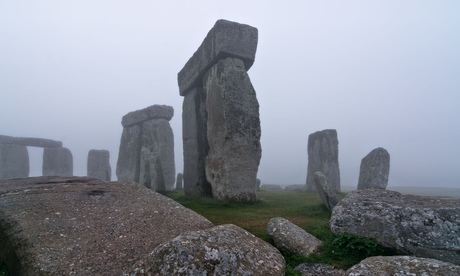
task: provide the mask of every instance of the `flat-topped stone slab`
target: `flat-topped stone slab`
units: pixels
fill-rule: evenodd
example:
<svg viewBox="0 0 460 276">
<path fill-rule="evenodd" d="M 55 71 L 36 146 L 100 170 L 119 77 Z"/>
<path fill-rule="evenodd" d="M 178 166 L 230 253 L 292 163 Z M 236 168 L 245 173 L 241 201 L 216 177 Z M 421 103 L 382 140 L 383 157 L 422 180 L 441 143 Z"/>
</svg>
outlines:
<svg viewBox="0 0 460 276">
<path fill-rule="evenodd" d="M 202 83 L 202 79 L 204 75 L 218 60 L 230 57 L 234 57 L 243 60 L 247 72 L 254 63 L 258 37 L 258 30 L 251 26 L 225 20 L 218 20 L 209 32 L 204 40 L 197 50 L 178 74 L 178 82 L 180 95 L 183 96 L 193 87 Z"/>
<path fill-rule="evenodd" d="M 62 142 L 49 139 L 38 138 L 22 137 L 14 137 L 10 136 L 0 135 L 0 144 L 13 144 L 25 146 L 48 148 L 62 147 Z"/>
<path fill-rule="evenodd" d="M 214 226 L 208 220 L 174 201 L 136 183 L 108 182 L 96 179 L 79 177 L 37 177 L 20 179 L 0 180 L 0 258 L 6 262 L 10 271 L 14 271 L 17 275 L 122 275 L 123 271 L 129 270 L 136 262 L 144 258 L 157 246 L 185 232 L 206 229 Z"/>
<path fill-rule="evenodd" d="M 174 110 L 171 106 L 163 105 L 153 105 L 146 108 L 139 110 L 131 112 L 122 117 L 122 127 L 126 127 L 142 123 L 142 122 L 147 121 L 153 119 L 165 119 L 170 122 L 174 114 Z"/>
</svg>

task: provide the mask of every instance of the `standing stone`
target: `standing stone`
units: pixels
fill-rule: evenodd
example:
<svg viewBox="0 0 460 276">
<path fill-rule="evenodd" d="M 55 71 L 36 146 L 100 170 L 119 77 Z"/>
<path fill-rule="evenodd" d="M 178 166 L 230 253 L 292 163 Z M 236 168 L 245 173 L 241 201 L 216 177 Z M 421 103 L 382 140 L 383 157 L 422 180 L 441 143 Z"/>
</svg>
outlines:
<svg viewBox="0 0 460 276">
<path fill-rule="evenodd" d="M 183 188 L 183 175 L 182 173 L 178 173 L 177 175 L 176 182 L 176 190 L 182 190 Z"/>
<path fill-rule="evenodd" d="M 141 137 L 142 133 L 142 126 L 135 125 L 128 127 L 124 128 L 122 133 L 119 150 L 119 154 L 117 163 L 116 174 L 119 181 L 130 181 L 138 183 L 139 182 L 140 160 Z"/>
<path fill-rule="evenodd" d="M 316 172 L 314 175 L 314 179 L 316 188 L 324 205 L 331 211 L 336 206 L 338 202 L 337 193 L 335 189 L 331 186 L 327 177 L 321 172 Z"/>
<path fill-rule="evenodd" d="M 26 146 L 17 145 L 13 144 L 4 144 L 0 143 L 0 179 L 29 177 L 29 173 L 30 169 L 29 164 L 29 158 L 28 151 Z"/>
<path fill-rule="evenodd" d="M 110 160 L 110 155 L 109 151 L 105 150 L 97 150 L 93 149 L 88 152 L 87 169 L 87 176 L 96 178 L 107 181 L 111 181 L 111 168 L 109 158 Z"/>
<path fill-rule="evenodd" d="M 260 137 L 261 133 L 259 115 L 259 106 L 254 89 L 247 74 L 242 60 L 235 58 L 225 58 L 214 65 L 205 76 L 204 89 L 207 95 L 206 108 L 208 116 L 207 125 L 207 135 L 209 147 L 209 152 L 206 158 L 206 176 L 212 187 L 213 197 L 220 200 L 241 201 L 256 201 L 256 178 L 261 155 Z"/>
<path fill-rule="evenodd" d="M 358 183 L 358 190 L 367 189 L 386 189 L 388 182 L 389 173 L 390 165 L 390 155 L 384 148 L 380 148 L 380 147 L 373 150 L 361 160 L 359 180 Z"/>
<path fill-rule="evenodd" d="M 336 192 L 340 192 L 340 175 L 338 159 L 338 146 L 337 131 L 334 129 L 325 129 L 327 130 L 318 131 L 309 135 L 308 142 L 308 157 L 307 178 L 306 183 L 308 191 L 316 191 L 315 187 L 314 176 L 315 172 L 320 171 L 328 178 L 331 185 Z"/>
<path fill-rule="evenodd" d="M 64 147 L 60 148 L 44 148 L 43 157 L 43 176 L 73 176 L 73 159 L 72 154 L 70 150 Z"/>
</svg>

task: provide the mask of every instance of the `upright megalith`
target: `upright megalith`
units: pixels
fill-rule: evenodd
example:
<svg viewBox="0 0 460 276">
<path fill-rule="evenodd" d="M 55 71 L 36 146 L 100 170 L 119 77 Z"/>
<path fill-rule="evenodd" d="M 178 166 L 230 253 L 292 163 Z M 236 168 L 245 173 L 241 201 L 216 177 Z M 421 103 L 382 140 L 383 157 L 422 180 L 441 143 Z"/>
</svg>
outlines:
<svg viewBox="0 0 460 276">
<path fill-rule="evenodd" d="M 173 133 L 169 123 L 173 116 L 174 112 L 172 106 L 160 105 L 153 105 L 143 109 L 128 113 L 122 119 L 123 131 L 120 144 L 116 173 L 119 181 L 133 181 L 160 192 L 172 190 L 175 182 L 174 143 Z"/>
<path fill-rule="evenodd" d="M 28 147 L 14 144 L 4 144 L 0 143 L 0 179 L 17 178 L 29 177 L 30 168 L 29 165 L 29 157 L 27 148 Z"/>
<path fill-rule="evenodd" d="M 307 178 L 306 183 L 308 191 L 316 191 L 314 176 L 315 172 L 320 171 L 327 177 L 331 186 L 336 192 L 340 192 L 340 173 L 338 159 L 338 144 L 337 131 L 334 129 L 325 129 L 327 130 L 318 131 L 309 135 L 308 140 L 308 155 Z"/>
<path fill-rule="evenodd" d="M 358 190 L 367 189 L 386 189 L 388 182 L 389 173 L 390 165 L 390 156 L 387 150 L 380 147 L 373 150 L 361 160 L 360 171 L 358 185 Z"/>
<path fill-rule="evenodd" d="M 107 181 L 111 181 L 111 173 L 110 158 L 110 154 L 108 150 L 97 150 L 93 149 L 88 152 L 87 167 L 87 176 L 96 178 Z"/>
<path fill-rule="evenodd" d="M 237 201 L 251 201 L 256 200 L 256 177 L 261 156 L 259 106 L 254 89 L 247 72 L 254 62 L 258 35 L 257 29 L 250 26 L 224 20 L 218 20 L 206 37 L 201 45 L 178 74 L 179 94 L 184 97 L 183 110 L 184 181 L 184 189 L 186 194 L 194 196 L 212 196 L 220 200 Z"/>
<path fill-rule="evenodd" d="M 183 175 L 182 173 L 178 173 L 176 179 L 176 190 L 183 190 Z"/>
<path fill-rule="evenodd" d="M 43 155 L 43 176 L 73 176 L 73 157 L 71 151 L 67 148 L 64 147 L 60 148 L 45 148 Z"/>
</svg>

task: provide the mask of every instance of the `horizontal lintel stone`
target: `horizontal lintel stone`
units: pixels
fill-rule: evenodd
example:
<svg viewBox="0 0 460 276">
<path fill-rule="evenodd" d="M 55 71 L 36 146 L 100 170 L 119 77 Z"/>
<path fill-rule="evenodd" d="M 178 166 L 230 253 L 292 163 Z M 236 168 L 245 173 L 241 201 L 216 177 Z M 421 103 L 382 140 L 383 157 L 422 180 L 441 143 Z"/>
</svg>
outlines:
<svg viewBox="0 0 460 276">
<path fill-rule="evenodd" d="M 165 119 L 169 121 L 171 120 L 174 114 L 173 107 L 165 105 L 153 105 L 146 108 L 139 110 L 131 112 L 122 117 L 122 127 L 126 127 L 141 123 L 148 120 L 155 119 Z"/>
<path fill-rule="evenodd" d="M 57 148 L 62 147 L 62 142 L 49 139 L 38 138 L 22 137 L 14 137 L 2 135 L 0 135 L 0 143 L 5 144 L 14 144 L 18 145 L 35 147 L 50 148 Z"/>
</svg>

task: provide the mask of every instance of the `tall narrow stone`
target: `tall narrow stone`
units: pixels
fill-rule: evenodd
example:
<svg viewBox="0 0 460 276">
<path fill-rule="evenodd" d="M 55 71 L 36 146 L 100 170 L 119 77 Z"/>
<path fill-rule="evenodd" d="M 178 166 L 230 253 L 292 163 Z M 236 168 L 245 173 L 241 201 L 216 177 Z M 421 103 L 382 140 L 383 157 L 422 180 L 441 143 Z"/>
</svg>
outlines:
<svg viewBox="0 0 460 276">
<path fill-rule="evenodd" d="M 388 182 L 389 173 L 390 165 L 390 156 L 388 152 L 384 148 L 380 148 L 380 147 L 373 150 L 361 160 L 360 171 L 358 185 L 358 190 L 367 189 L 386 189 Z"/>
<path fill-rule="evenodd" d="M 176 190 L 183 190 L 183 175 L 182 173 L 178 173 L 176 179 Z"/>
<path fill-rule="evenodd" d="M 28 151 L 26 146 L 11 144 L 4 144 L 0 143 L 0 179 L 29 177 L 29 173 L 30 169 L 29 164 L 29 158 Z"/>
<path fill-rule="evenodd" d="M 64 147 L 60 148 L 44 148 L 43 159 L 43 176 L 73 176 L 73 159 L 72 154 L 70 150 Z"/>
<path fill-rule="evenodd" d="M 318 131 L 309 135 L 308 140 L 308 157 L 307 178 L 306 183 L 307 187 L 307 191 L 316 191 L 314 176 L 315 172 L 320 171 L 329 179 L 329 183 L 336 192 L 340 192 L 340 173 L 338 159 L 338 146 L 337 131 L 334 129 L 325 129 L 327 130 Z"/>
<path fill-rule="evenodd" d="M 111 181 L 111 176 L 110 155 L 109 151 L 105 150 L 97 150 L 93 149 L 88 152 L 87 167 L 87 176 L 97 178 L 106 181 Z"/>
<path fill-rule="evenodd" d="M 120 144 L 116 172 L 117 177 L 119 181 L 130 181 L 138 183 L 139 182 L 140 160 L 141 139 L 142 135 L 142 125 L 133 125 L 128 127 L 123 128 Z"/>
<path fill-rule="evenodd" d="M 207 95 L 206 108 L 208 116 L 207 125 L 207 135 L 209 147 L 209 152 L 206 158 L 206 176 L 212 187 L 213 197 L 221 200 L 240 201 L 249 201 L 256 200 L 256 178 L 261 155 L 260 137 L 261 133 L 259 115 L 259 106 L 254 89 L 247 74 L 242 60 L 235 58 L 222 59 L 208 71 L 204 78 L 204 88 Z"/>
</svg>

